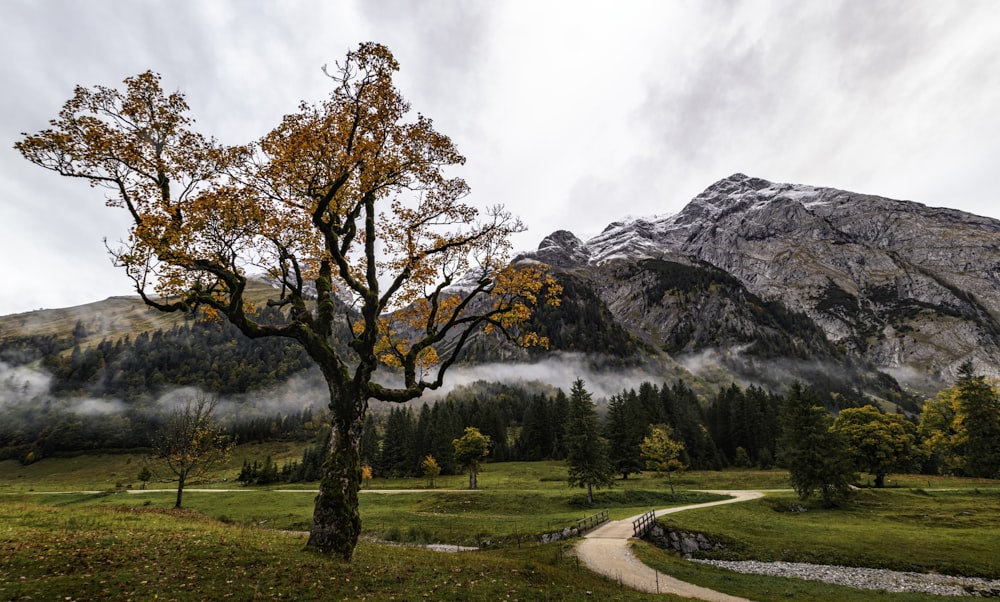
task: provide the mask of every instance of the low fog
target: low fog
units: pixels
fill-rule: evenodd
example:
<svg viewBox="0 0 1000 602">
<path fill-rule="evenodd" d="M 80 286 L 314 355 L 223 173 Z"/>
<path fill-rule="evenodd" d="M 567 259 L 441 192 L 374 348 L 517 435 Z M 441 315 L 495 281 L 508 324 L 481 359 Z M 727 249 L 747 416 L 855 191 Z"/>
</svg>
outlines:
<svg viewBox="0 0 1000 602">
<path fill-rule="evenodd" d="M 328 390 L 318 370 L 312 369 L 299 373 L 280 385 L 233 396 L 221 396 L 191 387 L 174 387 L 152 399 L 128 404 L 116 399 L 53 395 L 50 390 L 51 376 L 41 369 L 30 365 L 14 366 L 0 362 L 0 410 L 7 421 L 27 412 L 44 410 L 90 417 L 121 413 L 127 409 L 147 415 L 162 415 L 181 408 L 190 400 L 206 396 L 217 399 L 216 417 L 226 423 L 237 423 L 256 417 L 296 413 L 308 409 L 319 412 L 328 405 Z M 539 362 L 527 363 L 493 363 L 474 366 L 454 366 L 448 370 L 442 388 L 428 392 L 410 404 L 432 403 L 444 398 L 454 389 L 480 381 L 498 382 L 510 385 L 540 383 L 568 391 L 575 380 L 582 379 L 596 402 L 630 388 L 636 388 L 644 381 L 659 382 L 663 377 L 641 368 L 604 367 L 598 358 L 577 354 L 558 353 Z M 394 384 L 392 374 L 384 370 L 376 374 L 381 382 L 388 385 Z"/>
<path fill-rule="evenodd" d="M 794 379 L 808 381 L 808 374 L 847 375 L 844 368 L 836 365 L 789 360 L 771 361 L 745 355 L 745 347 L 724 350 L 712 349 L 677 358 L 675 366 L 635 367 L 608 366 L 599 357 L 570 353 L 553 353 L 542 361 L 453 366 L 447 371 L 442 388 L 427 391 L 409 405 L 414 406 L 444 399 L 452 390 L 480 381 L 497 382 L 509 385 L 547 385 L 568 392 L 575 380 L 582 379 L 595 402 L 601 403 L 624 390 L 637 388 L 644 382 L 660 384 L 686 372 L 696 378 L 694 384 L 700 393 L 711 395 L 717 387 L 726 386 L 733 382 L 742 387 L 753 384 L 778 392 Z M 50 390 L 51 376 L 42 369 L 30 365 L 14 366 L 0 361 L 0 420 L 7 422 L 42 412 L 94 417 L 130 412 L 152 417 L 161 416 L 184 406 L 188 401 L 207 396 L 217 399 L 216 417 L 224 423 L 235 424 L 255 418 L 298 413 L 308 409 L 319 413 L 328 406 L 328 391 L 318 369 L 313 368 L 296 374 L 282 384 L 237 395 L 223 396 L 190 387 L 174 387 L 152 399 L 128 403 L 117 399 L 53 395 Z M 376 377 L 384 385 L 399 385 L 393 373 L 382 369 Z M 372 401 L 371 406 L 374 411 L 383 411 L 392 405 Z M 739 378 L 734 373 L 757 376 Z"/>
</svg>

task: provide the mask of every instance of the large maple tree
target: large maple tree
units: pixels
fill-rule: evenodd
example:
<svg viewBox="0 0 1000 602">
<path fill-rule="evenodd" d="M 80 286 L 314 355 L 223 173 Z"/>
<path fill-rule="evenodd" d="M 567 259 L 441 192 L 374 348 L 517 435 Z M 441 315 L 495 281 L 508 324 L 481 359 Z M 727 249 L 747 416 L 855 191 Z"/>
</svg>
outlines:
<svg viewBox="0 0 1000 602">
<path fill-rule="evenodd" d="M 422 115 L 407 119 L 410 107 L 392 81 L 399 66 L 386 46 L 365 42 L 325 74 L 333 81 L 333 92 L 322 103 L 303 103 L 257 142 L 228 147 L 195 131 L 183 94 L 164 94 L 158 74 L 146 72 L 124 80 L 124 89 L 77 87 L 49 128 L 25 137 L 15 145 L 28 161 L 64 176 L 79 178 L 107 191 L 107 205 L 128 211 L 132 224 L 125 240 L 108 248 L 146 304 L 163 311 L 196 312 L 229 320 L 250 338 L 277 336 L 297 340 L 318 366 L 328 384 L 332 422 L 330 449 L 316 502 L 309 545 L 350 560 L 361 530 L 357 499 L 362 476 L 358 446 L 369 399 L 403 403 L 439 386 L 474 333 L 497 330 L 524 345 L 545 344 L 542 338 L 518 328 L 538 303 L 558 303 L 559 287 L 536 266 L 509 264 L 510 238 L 525 226 L 500 205 L 481 210 L 465 201 L 469 191 L 466 181 L 445 174 L 465 160 L 451 140 Z M 248 276 L 260 272 L 279 284 L 266 304 L 282 309 L 280 323 L 261 321 L 245 295 Z M 393 367 L 395 386 L 373 378 L 380 364 Z M 335 346 L 334 334 L 338 322 L 349 326 L 347 346 Z"/>
</svg>

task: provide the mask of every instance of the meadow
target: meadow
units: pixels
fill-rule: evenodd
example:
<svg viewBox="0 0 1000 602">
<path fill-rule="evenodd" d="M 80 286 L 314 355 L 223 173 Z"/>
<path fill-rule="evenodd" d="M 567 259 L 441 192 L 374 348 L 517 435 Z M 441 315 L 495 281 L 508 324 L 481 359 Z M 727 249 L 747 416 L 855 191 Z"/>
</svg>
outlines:
<svg viewBox="0 0 1000 602">
<path fill-rule="evenodd" d="M 110 455 L 47 459 L 28 466 L 3 461 L 0 469 L 0 599 L 260 599 L 623 600 L 670 599 L 631 592 L 578 566 L 572 552 L 573 539 L 541 545 L 539 535 L 559 530 L 604 507 L 617 520 L 655 508 L 718 499 L 698 489 L 771 489 L 762 500 L 670 515 L 662 520 L 679 528 L 704 532 L 727 543 L 724 558 L 807 561 L 1000 578 L 1000 482 L 924 477 L 894 477 L 886 490 L 861 489 L 848 507 L 831 511 L 801 504 L 787 488 L 787 474 L 781 471 L 689 472 L 677 479 L 678 495 L 671 497 L 666 482 L 652 474 L 639 475 L 597 492 L 595 507 L 587 506 L 584 491 L 566 487 L 564 466 L 557 462 L 487 464 L 480 474 L 480 490 L 467 491 L 467 475 L 439 477 L 433 489 L 423 479 L 373 480 L 362 495 L 363 540 L 351 565 L 327 559 L 304 548 L 315 487 L 311 483 L 268 488 L 243 488 L 233 481 L 244 459 L 297 459 L 302 449 L 285 443 L 241 446 L 228 465 L 186 491 L 184 510 L 173 510 L 172 483 L 151 481 L 146 491 L 125 490 L 143 463 L 141 456 Z M 693 563 L 639 542 L 635 550 L 648 564 L 691 582 L 757 600 L 931 600 L 930 596 L 864 591 L 795 580 L 739 575 Z M 488 545 L 476 552 L 442 553 L 419 548 L 419 544 Z"/>
</svg>

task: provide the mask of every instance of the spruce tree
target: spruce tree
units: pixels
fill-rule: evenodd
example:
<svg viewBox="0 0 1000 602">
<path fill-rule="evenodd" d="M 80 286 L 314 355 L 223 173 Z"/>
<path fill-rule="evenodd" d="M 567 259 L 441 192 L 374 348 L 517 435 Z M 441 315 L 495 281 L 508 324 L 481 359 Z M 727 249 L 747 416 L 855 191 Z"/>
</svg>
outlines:
<svg viewBox="0 0 1000 602">
<path fill-rule="evenodd" d="M 837 506 L 848 498 L 853 468 L 846 444 L 842 436 L 830 430 L 833 419 L 813 389 L 804 389 L 795 381 L 786 397 L 782 412 L 781 459 L 789 471 L 793 487 L 801 499 L 806 500 L 818 491 L 825 507 Z"/>
<path fill-rule="evenodd" d="M 416 463 L 411 461 L 411 446 L 413 427 L 413 420 L 408 408 L 393 408 L 387 418 L 379 462 L 377 469 L 379 476 L 396 477 L 410 476 L 416 469 Z"/>
<path fill-rule="evenodd" d="M 611 397 L 608 407 L 608 412 L 605 430 L 605 435 L 608 441 L 609 453 L 609 459 L 616 473 L 620 473 L 623 479 L 628 479 L 629 475 L 641 472 L 643 465 L 640 455 L 640 445 L 646 427 L 634 398 L 623 393 Z"/>
<path fill-rule="evenodd" d="M 571 389 L 565 433 L 565 437 L 569 475 L 568 486 L 586 488 L 588 504 L 593 504 L 593 488 L 613 485 L 612 468 L 608 458 L 606 441 L 600 436 L 598 419 L 591 395 L 585 388 L 583 380 L 577 379 Z"/>
<path fill-rule="evenodd" d="M 554 440 L 553 425 L 548 401 L 543 394 L 535 394 L 525 411 L 521 431 L 518 438 L 517 447 L 521 459 L 527 461 L 535 461 L 551 458 Z"/>
<path fill-rule="evenodd" d="M 980 375 L 976 375 L 972 363 L 966 362 L 959 368 L 959 378 L 957 382 L 959 409 L 963 417 L 962 422 L 966 436 L 964 444 L 964 471 L 967 476 L 986 478 L 1000 478 L 1000 398 L 994 388 Z"/>
<path fill-rule="evenodd" d="M 371 414 L 367 414 L 363 427 L 360 445 L 360 454 L 362 465 L 375 465 L 379 459 L 379 436 L 377 430 L 376 418 Z M 327 432 L 322 440 L 325 442 L 330 438 Z"/>
<path fill-rule="evenodd" d="M 555 424 L 552 454 L 553 459 L 565 459 L 567 456 L 567 450 L 565 434 L 569 411 L 569 400 L 561 388 L 557 392 L 552 402 L 551 409 L 551 415 L 554 426 Z"/>
</svg>

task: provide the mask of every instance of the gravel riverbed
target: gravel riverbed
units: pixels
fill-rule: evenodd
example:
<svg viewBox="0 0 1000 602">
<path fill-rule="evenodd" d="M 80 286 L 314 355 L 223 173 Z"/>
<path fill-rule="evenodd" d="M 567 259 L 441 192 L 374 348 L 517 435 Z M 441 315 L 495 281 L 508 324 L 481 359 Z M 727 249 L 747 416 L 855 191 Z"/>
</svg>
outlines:
<svg viewBox="0 0 1000 602">
<path fill-rule="evenodd" d="M 915 592 L 935 595 L 1000 597 L 1000 580 L 993 580 L 933 574 L 894 571 L 879 569 L 783 562 L 694 560 L 693 561 L 721 567 L 735 572 L 814 580 L 862 589 L 881 590 L 889 592 Z"/>
</svg>

